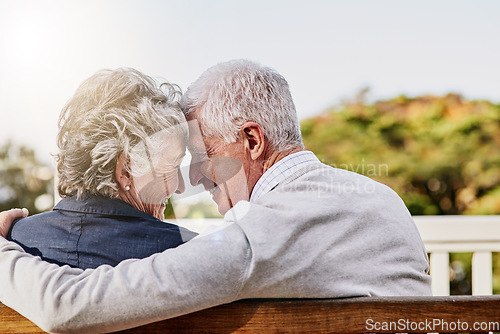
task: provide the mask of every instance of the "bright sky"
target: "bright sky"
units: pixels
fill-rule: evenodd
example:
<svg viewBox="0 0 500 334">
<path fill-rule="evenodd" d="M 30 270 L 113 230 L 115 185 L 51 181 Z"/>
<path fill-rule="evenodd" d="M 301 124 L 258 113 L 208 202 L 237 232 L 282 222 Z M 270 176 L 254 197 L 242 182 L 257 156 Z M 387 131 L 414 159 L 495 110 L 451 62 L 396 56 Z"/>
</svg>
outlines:
<svg viewBox="0 0 500 334">
<path fill-rule="evenodd" d="M 219 62 L 236 58 L 247 58 L 277 69 L 289 81 L 300 119 L 316 115 L 329 106 L 353 96 L 363 87 L 371 86 L 371 99 L 394 97 L 403 93 L 412 96 L 428 93 L 435 94 L 458 92 L 471 99 L 487 99 L 500 103 L 500 19 L 500 1 L 419 0 L 412 1 L 366 0 L 326 1 L 218 0 L 203 1 L 189 0 L 163 1 L 146 0 L 128 1 L 123 0 L 97 1 L 0 0 L 0 145 L 8 139 L 36 148 L 39 159 L 51 161 L 49 153 L 56 153 L 57 118 L 62 107 L 83 80 L 102 68 L 133 67 L 152 76 L 162 77 L 179 84 L 183 90 L 207 68 Z"/>
</svg>

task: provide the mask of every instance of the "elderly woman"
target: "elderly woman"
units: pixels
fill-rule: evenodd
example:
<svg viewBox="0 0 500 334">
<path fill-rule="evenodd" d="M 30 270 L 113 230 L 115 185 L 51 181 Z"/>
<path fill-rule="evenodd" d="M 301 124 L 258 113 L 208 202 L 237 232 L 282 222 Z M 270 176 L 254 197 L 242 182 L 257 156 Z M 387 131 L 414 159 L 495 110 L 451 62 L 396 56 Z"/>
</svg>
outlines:
<svg viewBox="0 0 500 334">
<path fill-rule="evenodd" d="M 115 265 L 126 258 L 143 258 L 166 249 L 175 247 L 195 236 L 193 232 L 163 221 L 164 204 L 173 192 L 181 193 L 185 188 L 179 167 L 185 153 L 187 127 L 177 102 L 180 92 L 174 85 L 166 84 L 159 85 L 151 78 L 133 69 L 101 70 L 82 83 L 62 111 L 59 122 L 58 144 L 60 151 L 57 157 L 59 178 L 58 191 L 62 198 L 52 211 L 19 220 L 11 227 L 8 238 L 20 244 L 26 251 L 51 262 L 83 268 L 95 268 L 102 264 Z"/>
</svg>

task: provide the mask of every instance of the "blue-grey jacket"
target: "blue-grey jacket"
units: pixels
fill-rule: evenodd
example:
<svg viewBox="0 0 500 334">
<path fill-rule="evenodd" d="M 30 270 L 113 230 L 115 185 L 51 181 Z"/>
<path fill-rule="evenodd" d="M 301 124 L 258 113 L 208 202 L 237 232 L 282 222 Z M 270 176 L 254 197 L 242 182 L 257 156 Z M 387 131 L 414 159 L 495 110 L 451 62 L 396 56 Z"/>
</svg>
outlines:
<svg viewBox="0 0 500 334">
<path fill-rule="evenodd" d="M 12 225 L 8 238 L 22 246 L 26 252 L 39 256 L 46 261 L 62 265 L 66 264 L 83 269 L 95 268 L 103 264 L 116 265 L 123 260 L 131 258 L 141 259 L 170 248 L 174 248 L 183 243 L 180 231 L 182 228 L 184 237 L 188 239 L 193 237 L 197 234 L 176 225 L 164 222 L 142 211 L 136 209 L 122 200 L 96 196 L 85 193 L 80 201 L 73 196 L 64 198 L 51 211 L 18 220 Z"/>
</svg>

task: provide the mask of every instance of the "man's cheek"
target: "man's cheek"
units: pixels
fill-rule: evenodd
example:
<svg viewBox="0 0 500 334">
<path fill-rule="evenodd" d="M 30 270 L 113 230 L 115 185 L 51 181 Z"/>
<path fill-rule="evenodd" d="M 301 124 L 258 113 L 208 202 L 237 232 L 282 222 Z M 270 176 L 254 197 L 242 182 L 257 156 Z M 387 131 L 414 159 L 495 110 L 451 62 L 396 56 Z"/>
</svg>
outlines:
<svg viewBox="0 0 500 334">
<path fill-rule="evenodd" d="M 234 205 L 238 202 L 242 200 L 248 201 L 250 196 L 248 188 L 247 180 L 245 172 L 241 168 L 238 173 L 232 177 L 224 184 L 225 188 L 224 190 L 228 192 L 228 197 L 232 205 Z M 222 184 L 218 186 L 222 188 Z"/>
<path fill-rule="evenodd" d="M 200 167 L 200 171 L 203 176 L 208 179 L 215 182 L 215 176 L 214 171 L 210 162 L 206 161 L 202 163 Z"/>
</svg>

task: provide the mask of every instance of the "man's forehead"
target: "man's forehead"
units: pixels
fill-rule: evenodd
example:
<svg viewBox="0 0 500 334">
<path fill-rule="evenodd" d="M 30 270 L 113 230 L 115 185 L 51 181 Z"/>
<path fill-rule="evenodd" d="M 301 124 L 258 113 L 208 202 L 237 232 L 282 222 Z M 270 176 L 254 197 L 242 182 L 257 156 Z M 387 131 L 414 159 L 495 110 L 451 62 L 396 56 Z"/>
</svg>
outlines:
<svg viewBox="0 0 500 334">
<path fill-rule="evenodd" d="M 188 120 L 189 130 L 189 141 L 187 147 L 190 152 L 195 153 L 206 153 L 207 150 L 215 146 L 219 145 L 224 142 L 220 139 L 213 137 L 208 137 L 202 134 L 201 129 L 197 120 Z"/>
</svg>

